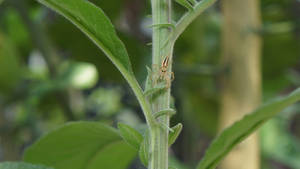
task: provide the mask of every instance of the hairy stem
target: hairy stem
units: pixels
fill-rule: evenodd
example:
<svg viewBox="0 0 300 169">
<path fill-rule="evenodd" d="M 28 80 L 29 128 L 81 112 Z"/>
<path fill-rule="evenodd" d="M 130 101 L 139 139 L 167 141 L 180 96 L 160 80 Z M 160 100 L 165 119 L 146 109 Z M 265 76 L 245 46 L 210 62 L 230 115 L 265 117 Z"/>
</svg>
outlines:
<svg viewBox="0 0 300 169">
<path fill-rule="evenodd" d="M 151 157 L 149 165 L 149 169 L 168 169 L 168 130 L 157 125 L 150 128 L 151 132 L 151 145 L 150 149 L 151 153 Z M 171 31 L 171 28 L 163 26 L 157 26 L 153 28 L 153 35 L 152 39 L 153 51 L 152 61 L 153 65 L 161 65 L 162 60 L 167 56 L 171 57 L 170 58 L 170 63 L 168 67 L 168 71 L 171 72 L 172 54 L 172 49 L 173 44 L 170 42 L 166 42 Z M 171 0 L 152 0 L 152 9 L 153 25 L 167 24 L 171 24 Z M 167 91 L 159 96 L 152 104 L 152 112 L 158 112 L 169 108 L 170 100 L 170 89 L 167 89 Z M 169 115 L 165 115 L 158 118 L 159 122 L 165 124 L 163 125 L 169 126 L 169 119 L 170 119 Z M 154 73 L 159 73 L 153 66 L 152 68 Z"/>
</svg>

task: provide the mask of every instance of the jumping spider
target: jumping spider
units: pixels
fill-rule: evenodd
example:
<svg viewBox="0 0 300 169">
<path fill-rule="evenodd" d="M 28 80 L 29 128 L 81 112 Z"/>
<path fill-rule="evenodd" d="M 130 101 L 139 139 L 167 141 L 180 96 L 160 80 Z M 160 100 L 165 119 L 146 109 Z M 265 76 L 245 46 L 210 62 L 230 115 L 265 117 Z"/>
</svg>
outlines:
<svg viewBox="0 0 300 169">
<path fill-rule="evenodd" d="M 168 72 L 169 60 L 169 56 L 166 56 L 166 57 L 162 62 L 160 67 L 158 68 L 158 66 L 154 64 L 153 67 L 153 68 L 157 70 L 158 69 L 158 73 L 157 76 L 159 77 L 155 78 L 154 79 L 154 83 L 157 84 L 159 80 L 163 80 L 166 81 L 166 88 L 170 88 L 171 84 L 171 81 L 175 80 L 174 79 L 174 73 L 172 72 Z"/>
</svg>

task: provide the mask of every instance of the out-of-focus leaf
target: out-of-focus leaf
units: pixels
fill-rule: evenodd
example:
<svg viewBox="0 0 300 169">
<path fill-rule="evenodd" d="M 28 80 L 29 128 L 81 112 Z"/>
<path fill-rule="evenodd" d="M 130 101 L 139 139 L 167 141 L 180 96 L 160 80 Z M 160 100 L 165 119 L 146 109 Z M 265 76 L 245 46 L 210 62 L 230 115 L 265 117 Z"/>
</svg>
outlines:
<svg viewBox="0 0 300 169">
<path fill-rule="evenodd" d="M 124 142 L 116 130 L 108 126 L 94 122 L 77 122 L 73 123 L 70 123 L 63 126 L 58 129 L 53 131 L 46 135 L 26 150 L 24 157 L 24 161 L 39 165 L 41 163 L 46 165 L 55 167 L 57 169 L 95 169 L 104 168 L 125 169 L 136 155 L 136 151 Z"/>
<path fill-rule="evenodd" d="M 2 162 L 4 163 L 0 163 L 0 169 L 54 169 L 52 168 L 41 165 L 35 165 L 27 163 L 21 162 Z"/>
<path fill-rule="evenodd" d="M 30 76 L 31 78 L 40 79 L 47 79 L 48 75 L 49 77 L 49 72 L 46 61 L 42 54 L 40 52 L 36 51 L 32 51 L 29 57 L 28 62 L 28 67 L 30 71 Z"/>
<path fill-rule="evenodd" d="M 300 144 L 297 138 L 293 137 L 292 135 L 293 134 L 288 131 L 288 127 L 290 127 L 289 121 L 290 123 L 292 117 L 287 118 L 286 116 L 290 116 L 291 112 L 285 112 L 276 117 L 265 124 L 260 131 L 261 144 L 262 154 L 268 158 L 269 159 L 273 159 L 292 168 L 300 168 Z M 295 111 L 299 111 L 299 106 L 295 106 Z"/>
<path fill-rule="evenodd" d="M 272 101 L 263 105 L 250 114 L 245 116 L 243 119 L 237 122 L 230 127 L 223 131 L 213 142 L 207 150 L 205 155 L 199 164 L 197 168 L 200 169 L 214 169 L 218 164 L 233 148 L 236 145 L 242 141 L 268 120 L 288 106 L 300 100 L 300 88 L 289 95 Z"/>
<path fill-rule="evenodd" d="M 184 164 L 174 157 L 172 156 L 170 156 L 169 161 L 169 166 L 177 169 L 191 169 L 186 165 Z"/>
<path fill-rule="evenodd" d="M 68 19 L 74 24 L 83 32 L 104 52 L 120 71 L 126 79 L 130 76 L 132 77 L 134 76 L 132 70 L 130 61 L 126 50 L 124 45 L 118 37 L 115 31 L 113 26 L 108 18 L 101 9 L 97 7 L 91 3 L 87 1 L 81 0 L 38 0 L 43 4 L 49 7 L 62 15 Z"/>
<path fill-rule="evenodd" d="M 140 133 L 130 126 L 122 123 L 119 123 L 118 126 L 120 133 L 123 138 L 128 144 L 132 146 L 138 150 L 139 150 L 141 142 L 143 141 L 143 137 Z"/>
<path fill-rule="evenodd" d="M 61 81 L 69 87 L 73 87 L 77 89 L 85 89 L 92 88 L 97 83 L 98 79 L 98 73 L 96 68 L 93 64 L 89 63 L 79 62 L 73 62 L 69 64 L 66 67 L 60 80 Z"/>
<path fill-rule="evenodd" d="M 14 88 L 17 84 L 20 79 L 21 72 L 19 60 L 19 57 L 15 47 L 11 42 L 6 36 L 2 35 L 0 31 L 0 92 L 6 92 Z"/>
<path fill-rule="evenodd" d="M 291 33 L 272 34 L 264 36 L 264 47 L 262 60 L 263 66 L 262 65 L 264 77 L 268 78 L 264 80 L 271 80 L 287 70 L 289 68 L 296 65 L 299 58 L 297 55 L 300 51 L 299 47 L 298 47 L 300 44 L 296 37 L 295 37 L 293 32 L 289 32 Z M 282 57 L 284 54 L 285 58 L 283 60 Z M 272 64 L 266 64 L 269 63 L 272 62 Z"/>
<path fill-rule="evenodd" d="M 100 115 L 103 116 L 107 117 L 120 113 L 120 111 L 122 107 L 121 96 L 122 98 L 122 91 L 117 88 L 98 88 L 94 90 L 88 98 L 86 104 L 88 110 L 95 112 Z"/>
<path fill-rule="evenodd" d="M 28 31 L 21 18 L 18 14 L 14 8 L 6 8 L 5 13 L 2 17 L 5 27 L 7 37 L 9 37 L 10 41 L 15 44 L 20 51 L 20 53 L 26 53 L 26 56 L 32 49 L 32 45 Z"/>
</svg>

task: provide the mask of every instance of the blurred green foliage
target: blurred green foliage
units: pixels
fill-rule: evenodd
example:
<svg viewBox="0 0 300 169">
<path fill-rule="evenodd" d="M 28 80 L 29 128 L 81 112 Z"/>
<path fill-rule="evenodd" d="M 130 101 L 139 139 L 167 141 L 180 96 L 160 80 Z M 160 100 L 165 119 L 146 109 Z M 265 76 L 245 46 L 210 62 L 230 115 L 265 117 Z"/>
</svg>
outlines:
<svg viewBox="0 0 300 169">
<path fill-rule="evenodd" d="M 25 9 L 30 21 L 24 19 L 20 13 L 20 7 L 16 6 L 13 0 L 5 0 L 0 6 L 0 136 L 5 137 L 0 146 L 0 160 L 9 160 L 20 159 L 24 148 L 31 144 L 42 134 L 59 126 L 67 121 L 78 120 L 89 120 L 98 121 L 115 126 L 118 120 L 144 131 L 142 113 L 131 91 L 118 71 L 97 47 L 92 43 L 75 27 L 65 19 L 33 1 L 25 1 Z M 172 126 L 181 121 L 184 126 L 183 131 L 171 151 L 174 157 L 170 162 L 179 169 L 192 168 L 201 157 L 211 138 L 216 135 L 218 121 L 220 77 L 223 70 L 219 66 L 220 46 L 222 23 L 222 15 L 220 9 L 216 6 L 197 19 L 185 32 L 176 44 L 174 55 L 174 66 L 175 80 L 172 87 L 173 96 L 177 113 L 171 122 Z M 300 43 L 299 25 L 300 21 L 300 2 L 296 0 L 262 0 L 261 5 L 263 24 L 263 28 L 257 31 L 263 39 L 262 65 L 263 81 L 263 101 L 271 98 L 280 93 L 285 93 L 300 85 L 300 71 L 299 67 Z M 90 0 L 103 9 L 115 26 L 118 34 L 126 45 L 134 71 L 142 85 L 146 76 L 146 70 L 145 65 L 151 66 L 151 48 L 145 44 L 151 41 L 150 33 L 151 29 L 145 27 L 151 24 L 148 15 L 150 11 L 149 1 L 131 0 L 116 0 L 112 1 L 100 0 Z M 299 118 L 292 119 L 300 112 L 294 109 L 291 114 L 279 116 L 265 126 L 262 130 L 263 169 L 272 168 L 273 164 L 295 168 L 300 168 L 297 158 L 299 158 L 299 129 L 290 130 L 292 125 L 299 123 Z M 51 65 L 56 69 L 55 75 L 51 74 L 49 60 L 44 56 L 30 31 L 32 28 L 28 26 L 28 22 L 35 23 L 50 43 L 51 47 L 58 56 L 58 64 Z M 174 19 L 178 17 L 185 9 L 174 3 Z M 135 161 L 131 168 L 141 167 L 140 163 Z M 179 163 L 180 159 L 184 164 Z"/>
<path fill-rule="evenodd" d="M 15 46 L 14 45 L 10 40 L 11 39 L 7 38 L 1 32 L 0 37 L 0 88 L 1 92 L 6 93 L 14 89 L 19 81 L 21 77 L 22 71 L 19 59 L 19 56 Z"/>
</svg>

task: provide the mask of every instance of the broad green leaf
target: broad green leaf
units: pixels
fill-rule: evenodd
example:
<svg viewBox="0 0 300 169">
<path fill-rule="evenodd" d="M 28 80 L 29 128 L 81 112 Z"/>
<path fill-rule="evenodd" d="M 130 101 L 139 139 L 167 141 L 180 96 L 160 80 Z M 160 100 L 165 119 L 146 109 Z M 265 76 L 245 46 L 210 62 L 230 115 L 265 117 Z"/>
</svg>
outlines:
<svg viewBox="0 0 300 169">
<path fill-rule="evenodd" d="M 136 151 L 124 142 L 115 129 L 97 122 L 75 122 L 73 123 L 69 123 L 51 132 L 43 137 L 26 150 L 24 157 L 24 161 L 36 164 L 43 164 L 54 167 L 57 169 L 97 169 L 102 168 L 125 169 L 136 155 Z"/>
<path fill-rule="evenodd" d="M 124 45 L 118 37 L 112 24 L 109 19 L 101 9 L 89 2 L 85 0 L 38 0 L 38 1 L 62 15 L 69 20 L 75 25 L 93 41 L 109 58 L 126 78 L 128 75 L 133 76 L 131 65 L 127 52 Z"/>
<path fill-rule="evenodd" d="M 0 163 L 0 169 L 54 169 L 52 168 L 41 165 L 34 165 L 29 163 L 19 162 L 2 162 L 4 163 Z"/>
<path fill-rule="evenodd" d="M 171 128 L 175 131 L 174 132 L 170 132 L 168 142 L 169 142 L 168 145 L 171 146 L 176 140 L 180 134 L 182 130 L 183 125 L 180 123 L 175 126 Z"/>
<path fill-rule="evenodd" d="M 140 145 L 143 140 L 143 136 L 136 130 L 130 126 L 122 123 L 119 123 L 118 126 L 120 133 L 123 138 L 128 144 L 132 146 L 137 150 L 139 150 Z"/>
<path fill-rule="evenodd" d="M 199 164 L 197 168 L 200 169 L 214 169 L 218 164 L 233 148 L 236 145 L 242 141 L 268 120 L 288 106 L 300 100 L 300 88 L 289 95 L 288 96 L 276 99 L 263 105 L 250 114 L 245 116 L 243 119 L 237 122 L 230 127 L 226 129 L 215 139 L 207 150 L 205 155 Z"/>
</svg>

